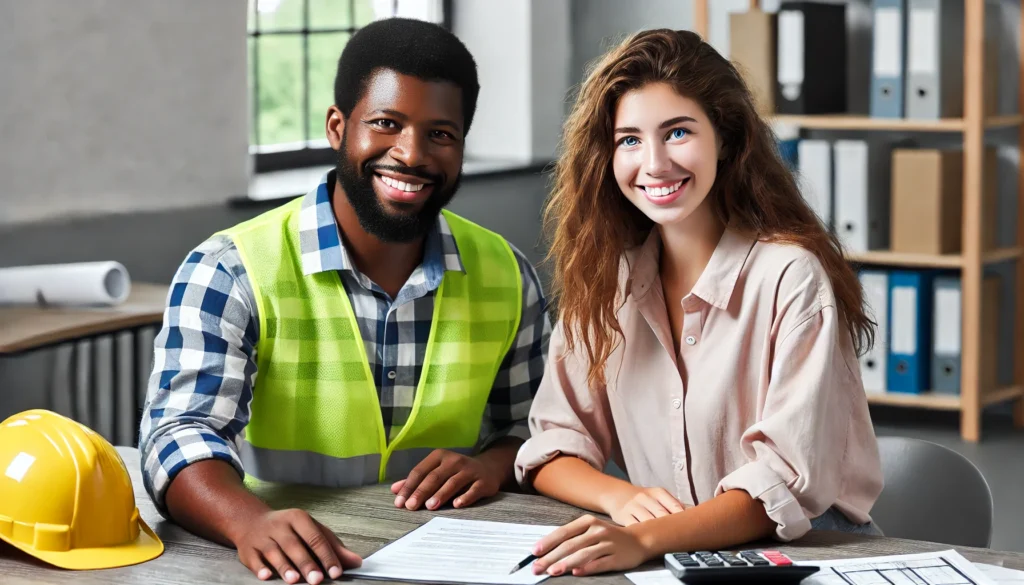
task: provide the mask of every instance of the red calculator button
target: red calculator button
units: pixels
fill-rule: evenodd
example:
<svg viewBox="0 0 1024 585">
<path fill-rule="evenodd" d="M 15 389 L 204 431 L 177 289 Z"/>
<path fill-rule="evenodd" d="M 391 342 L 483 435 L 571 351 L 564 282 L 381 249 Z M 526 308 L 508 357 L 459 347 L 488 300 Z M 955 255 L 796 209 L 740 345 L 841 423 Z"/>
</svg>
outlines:
<svg viewBox="0 0 1024 585">
<path fill-rule="evenodd" d="M 785 555 L 778 551 L 762 551 L 762 555 L 772 563 L 779 566 L 784 566 L 791 565 L 792 561 Z"/>
</svg>

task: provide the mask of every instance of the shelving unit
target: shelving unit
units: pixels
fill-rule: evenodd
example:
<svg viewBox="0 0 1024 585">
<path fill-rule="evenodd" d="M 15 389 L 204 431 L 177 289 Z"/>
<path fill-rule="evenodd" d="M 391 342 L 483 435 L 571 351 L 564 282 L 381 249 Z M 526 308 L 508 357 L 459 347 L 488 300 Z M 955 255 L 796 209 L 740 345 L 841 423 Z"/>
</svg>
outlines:
<svg viewBox="0 0 1024 585">
<path fill-rule="evenodd" d="M 1014 425 L 1024 429 L 1024 357 L 1020 354 L 1024 341 L 1024 183 L 1024 177 L 1018 167 L 1018 201 L 1017 246 L 987 251 L 982 249 L 982 215 L 983 161 L 986 129 L 1018 128 L 1018 145 L 1024 144 L 1024 115 L 1018 114 L 985 117 L 984 111 L 984 50 L 985 2 L 965 0 L 964 75 L 964 117 L 936 120 L 882 119 L 856 115 L 774 116 L 775 120 L 795 124 L 803 129 L 914 132 L 962 132 L 964 151 L 963 249 L 960 255 L 930 255 L 887 252 L 882 251 L 849 255 L 850 262 L 889 266 L 960 269 L 962 279 L 962 358 L 960 395 L 925 394 L 868 393 L 868 402 L 874 404 L 960 412 L 960 432 L 964 441 L 977 442 L 981 437 L 981 410 L 988 405 L 1014 399 Z M 1016 316 L 1014 326 L 1014 386 L 984 390 L 981 386 L 981 306 L 983 269 L 987 264 L 1016 259 Z M 709 31 L 709 0 L 694 0 L 694 30 L 706 39 Z M 1024 80 L 1024 43 L 1020 43 L 1018 58 L 1021 74 L 1020 80 Z M 1024 87 L 1018 97 L 1019 111 L 1024 113 Z M 758 9 L 760 0 L 749 0 L 749 9 Z M 1024 39 L 1024 9 L 1018 26 Z"/>
</svg>

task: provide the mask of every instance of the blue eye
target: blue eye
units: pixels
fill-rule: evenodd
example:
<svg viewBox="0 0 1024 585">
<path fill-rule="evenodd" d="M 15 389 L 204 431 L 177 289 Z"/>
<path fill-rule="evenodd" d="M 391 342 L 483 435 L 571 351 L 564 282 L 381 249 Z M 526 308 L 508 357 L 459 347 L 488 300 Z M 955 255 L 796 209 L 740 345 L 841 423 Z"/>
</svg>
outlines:
<svg viewBox="0 0 1024 585">
<path fill-rule="evenodd" d="M 626 136 L 620 140 L 619 144 L 630 147 L 635 146 L 639 144 L 639 140 L 634 136 Z"/>
<path fill-rule="evenodd" d="M 671 138 L 675 140 L 680 140 L 686 137 L 688 131 L 682 128 L 675 128 L 671 133 Z"/>
</svg>

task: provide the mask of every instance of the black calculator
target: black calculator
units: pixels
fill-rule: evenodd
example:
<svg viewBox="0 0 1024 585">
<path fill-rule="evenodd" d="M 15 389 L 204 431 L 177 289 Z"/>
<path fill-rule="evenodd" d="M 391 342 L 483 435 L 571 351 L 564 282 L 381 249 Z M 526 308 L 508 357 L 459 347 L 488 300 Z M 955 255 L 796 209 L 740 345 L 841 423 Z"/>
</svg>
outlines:
<svg viewBox="0 0 1024 585">
<path fill-rule="evenodd" d="M 742 551 L 737 553 L 721 551 L 704 551 L 700 552 L 669 553 L 664 556 L 666 568 L 679 580 L 689 585 L 697 585 L 707 583 L 747 583 L 763 585 L 781 585 L 794 584 L 817 572 L 820 567 L 795 564 L 785 555 L 777 551 Z"/>
</svg>

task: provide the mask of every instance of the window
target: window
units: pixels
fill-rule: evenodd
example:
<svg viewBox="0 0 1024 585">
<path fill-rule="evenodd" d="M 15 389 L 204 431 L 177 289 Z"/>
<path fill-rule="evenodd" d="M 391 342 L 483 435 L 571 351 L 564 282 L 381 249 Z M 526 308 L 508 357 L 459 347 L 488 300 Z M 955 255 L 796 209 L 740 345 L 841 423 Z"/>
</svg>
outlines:
<svg viewBox="0 0 1024 585">
<path fill-rule="evenodd" d="M 334 157 L 324 134 L 325 111 L 333 102 L 333 82 L 339 56 L 349 37 L 361 26 L 373 20 L 372 0 L 249 0 L 248 35 L 250 109 L 252 116 L 250 137 L 251 151 L 255 156 L 256 172 L 331 163 Z"/>
<path fill-rule="evenodd" d="M 249 91 L 252 117 L 249 151 L 255 155 L 255 168 L 257 172 L 334 163 L 335 156 L 324 135 L 325 112 L 333 102 L 333 85 L 338 59 L 345 44 L 352 34 L 362 26 L 374 20 L 374 0 L 248 0 Z"/>
</svg>

